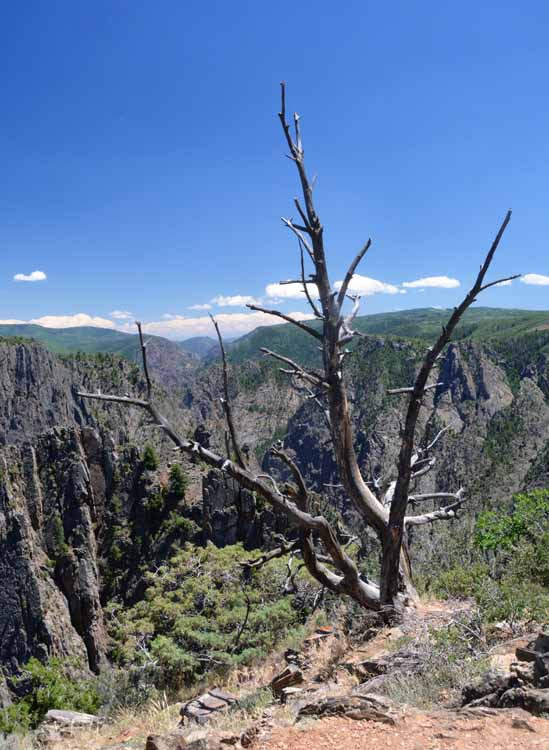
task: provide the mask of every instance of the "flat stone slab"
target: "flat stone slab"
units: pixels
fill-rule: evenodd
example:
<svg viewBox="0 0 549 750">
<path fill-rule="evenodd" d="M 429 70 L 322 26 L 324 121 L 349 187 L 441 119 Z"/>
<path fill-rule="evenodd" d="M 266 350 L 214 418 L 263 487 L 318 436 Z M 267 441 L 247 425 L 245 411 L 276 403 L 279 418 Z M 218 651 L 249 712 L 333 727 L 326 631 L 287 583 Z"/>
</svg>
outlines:
<svg viewBox="0 0 549 750">
<path fill-rule="evenodd" d="M 210 711 L 213 711 L 225 709 L 229 704 L 228 702 L 221 699 L 213 696 L 207 693 L 202 696 L 200 696 L 197 700 L 200 706 Z"/>
<path fill-rule="evenodd" d="M 218 688 L 214 688 L 208 691 L 209 695 L 224 701 L 228 704 L 232 704 L 238 701 L 236 697 Z"/>
<path fill-rule="evenodd" d="M 99 717 L 94 715 L 72 711 L 51 709 L 47 713 L 44 720 L 49 723 L 55 723 L 67 726 L 87 726 L 101 724 L 103 720 Z"/>
<path fill-rule="evenodd" d="M 323 626 L 316 629 L 312 636 L 308 637 L 304 642 L 306 644 L 310 644 L 327 638 L 335 635 L 335 629 L 331 626 Z"/>
<path fill-rule="evenodd" d="M 214 688 L 184 704 L 180 711 L 183 723 L 186 718 L 203 725 L 214 715 L 226 710 L 237 701 L 236 697 L 218 688 Z"/>
<path fill-rule="evenodd" d="M 294 686 L 303 682 L 303 674 L 299 666 L 291 662 L 283 671 L 276 675 L 270 684 L 271 688 L 275 694 L 280 695 L 283 689 L 289 687 Z"/>
<path fill-rule="evenodd" d="M 534 662 L 539 653 L 531 648 L 517 647 L 515 652 L 516 654 L 517 661 Z"/>
</svg>

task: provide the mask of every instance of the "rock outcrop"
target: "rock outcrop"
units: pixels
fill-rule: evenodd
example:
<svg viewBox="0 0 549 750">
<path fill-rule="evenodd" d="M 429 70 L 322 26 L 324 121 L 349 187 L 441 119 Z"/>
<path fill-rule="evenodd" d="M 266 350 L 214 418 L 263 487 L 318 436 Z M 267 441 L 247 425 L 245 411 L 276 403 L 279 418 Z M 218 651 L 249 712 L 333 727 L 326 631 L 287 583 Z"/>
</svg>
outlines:
<svg viewBox="0 0 549 750">
<path fill-rule="evenodd" d="M 480 677 L 473 683 L 462 690 L 462 702 L 463 706 L 478 707 L 503 708 L 519 707 L 533 714 L 543 714 L 549 712 L 549 633 L 543 631 L 525 648 L 517 648 L 516 653 L 517 659 L 508 673 L 491 670 Z"/>
</svg>

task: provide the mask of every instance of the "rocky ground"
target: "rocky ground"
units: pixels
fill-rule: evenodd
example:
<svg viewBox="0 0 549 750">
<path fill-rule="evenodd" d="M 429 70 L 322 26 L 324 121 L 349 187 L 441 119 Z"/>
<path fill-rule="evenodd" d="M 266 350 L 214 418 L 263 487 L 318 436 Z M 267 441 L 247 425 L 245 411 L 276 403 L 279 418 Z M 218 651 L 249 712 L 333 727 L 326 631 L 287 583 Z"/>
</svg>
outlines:
<svg viewBox="0 0 549 750">
<path fill-rule="evenodd" d="M 41 730 L 40 737 L 49 750 L 221 750 L 228 747 L 273 750 L 310 747 L 319 750 L 359 750 L 373 747 L 391 750 L 441 750 L 454 747 L 458 750 L 549 749 L 549 693 L 545 669 L 547 654 L 543 655 L 547 635 L 502 638 L 486 652 L 479 675 L 457 693 L 442 691 L 435 706 L 423 707 L 415 695 L 415 707 L 397 699 L 384 682 L 400 674 L 412 687 L 422 649 L 418 647 L 426 630 L 444 632 L 463 616 L 464 608 L 436 602 L 422 605 L 396 628 L 368 628 L 356 636 L 344 635 L 340 628 L 327 626 L 314 631 L 298 650 L 289 649 L 261 666 L 233 674 L 220 691 L 209 686 L 182 704 L 152 706 L 140 714 L 122 714 L 114 722 L 77 728 L 56 721 Z M 535 706 L 523 696 L 535 693 L 539 700 Z"/>
</svg>

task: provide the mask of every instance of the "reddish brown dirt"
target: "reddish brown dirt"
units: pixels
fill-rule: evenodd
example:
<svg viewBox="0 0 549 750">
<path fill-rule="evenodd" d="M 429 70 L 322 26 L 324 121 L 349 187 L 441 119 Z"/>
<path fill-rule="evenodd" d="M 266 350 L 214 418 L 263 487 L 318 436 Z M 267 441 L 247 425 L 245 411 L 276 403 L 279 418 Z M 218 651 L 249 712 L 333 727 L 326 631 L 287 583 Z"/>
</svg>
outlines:
<svg viewBox="0 0 549 750">
<path fill-rule="evenodd" d="M 260 740 L 254 747 L 259 750 L 358 750 L 549 750 L 549 721 L 517 710 L 504 712 L 495 716 L 468 718 L 446 712 L 434 713 L 411 712 L 394 727 L 374 722 L 360 721 L 344 718 L 326 718 L 304 726 L 280 727 L 273 729 L 270 739 Z"/>
</svg>

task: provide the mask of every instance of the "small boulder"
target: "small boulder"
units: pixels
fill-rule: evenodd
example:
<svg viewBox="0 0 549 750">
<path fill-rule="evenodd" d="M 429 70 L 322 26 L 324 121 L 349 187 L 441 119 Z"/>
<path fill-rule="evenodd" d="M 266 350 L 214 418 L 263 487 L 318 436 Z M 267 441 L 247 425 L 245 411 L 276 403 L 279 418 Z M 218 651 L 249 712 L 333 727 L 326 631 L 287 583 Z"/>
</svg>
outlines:
<svg viewBox="0 0 549 750">
<path fill-rule="evenodd" d="M 475 702 L 475 705 L 484 705 L 484 703 L 478 703 L 479 700 L 490 696 L 489 700 L 485 705 L 494 705 L 492 696 L 496 695 L 496 703 L 498 697 L 504 692 L 516 684 L 516 677 L 510 673 L 504 673 L 494 670 L 489 670 L 471 684 L 465 686 L 462 690 L 462 705 L 467 705 Z"/>
<path fill-rule="evenodd" d="M 188 745 L 182 733 L 173 733 L 168 735 L 149 735 L 146 741 L 145 750 L 188 750 Z"/>
<path fill-rule="evenodd" d="M 236 697 L 218 688 L 212 688 L 212 689 L 183 705 L 180 711 L 182 724 L 187 719 L 192 720 L 200 724 L 204 724 L 214 715 L 227 710 L 231 706 L 236 703 Z"/>
<path fill-rule="evenodd" d="M 520 707 L 533 714 L 541 714 L 549 711 L 549 689 L 521 688 L 512 688 L 504 693 L 501 697 L 500 704 L 503 708 L 516 707 Z"/>
<path fill-rule="evenodd" d="M 549 631 L 541 631 L 538 635 L 534 643 L 533 647 L 536 652 L 541 653 L 545 653 L 549 652 Z"/>
<path fill-rule="evenodd" d="M 517 675 L 518 680 L 525 684 L 534 684 L 534 663 L 530 662 L 519 662 L 511 665 L 511 671 Z"/>
<path fill-rule="evenodd" d="M 300 696 L 303 692 L 303 688 L 295 687 L 287 687 L 282 689 L 281 694 L 281 703 L 287 703 L 289 699 L 294 699 Z"/>
<path fill-rule="evenodd" d="M 274 677 L 270 684 L 270 686 L 275 695 L 280 696 L 284 688 L 297 685 L 303 682 L 303 673 L 299 666 L 294 663 L 290 663 L 285 669 Z"/>
</svg>

